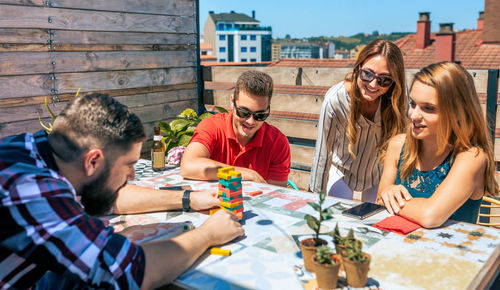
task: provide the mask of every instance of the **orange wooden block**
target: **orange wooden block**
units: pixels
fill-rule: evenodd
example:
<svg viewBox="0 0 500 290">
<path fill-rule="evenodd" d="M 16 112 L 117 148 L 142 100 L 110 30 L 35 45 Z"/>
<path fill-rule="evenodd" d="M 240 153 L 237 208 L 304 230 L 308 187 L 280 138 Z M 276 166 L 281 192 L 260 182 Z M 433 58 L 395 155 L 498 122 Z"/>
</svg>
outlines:
<svg viewBox="0 0 500 290">
<path fill-rule="evenodd" d="M 243 219 L 243 212 L 240 212 L 236 213 L 236 215 L 240 221 L 241 220 Z"/>
<path fill-rule="evenodd" d="M 264 193 L 260 190 L 255 191 L 248 194 L 253 197 L 263 194 L 261 193 Z"/>
</svg>

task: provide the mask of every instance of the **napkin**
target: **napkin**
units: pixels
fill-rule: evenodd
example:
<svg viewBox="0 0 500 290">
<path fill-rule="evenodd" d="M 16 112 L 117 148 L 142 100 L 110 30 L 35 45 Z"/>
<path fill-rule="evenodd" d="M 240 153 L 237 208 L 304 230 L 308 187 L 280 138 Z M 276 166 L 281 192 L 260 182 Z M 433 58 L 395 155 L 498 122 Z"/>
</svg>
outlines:
<svg viewBox="0 0 500 290">
<path fill-rule="evenodd" d="M 388 217 L 381 221 L 373 225 L 375 227 L 380 229 L 394 232 L 401 235 L 404 235 L 417 229 L 421 226 L 400 216 L 396 215 L 390 217 L 389 217 Z"/>
</svg>

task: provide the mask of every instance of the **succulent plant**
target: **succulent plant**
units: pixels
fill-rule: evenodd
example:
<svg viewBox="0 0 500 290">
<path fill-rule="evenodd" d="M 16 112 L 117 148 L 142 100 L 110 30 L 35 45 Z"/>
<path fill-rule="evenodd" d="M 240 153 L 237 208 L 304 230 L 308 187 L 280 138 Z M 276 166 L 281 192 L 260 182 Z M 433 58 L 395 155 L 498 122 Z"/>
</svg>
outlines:
<svg viewBox="0 0 500 290">
<path fill-rule="evenodd" d="M 334 254 L 332 250 L 327 246 L 325 245 L 323 245 L 317 248 L 316 257 L 316 261 L 320 264 L 335 264 L 335 259 L 331 258 Z"/>
</svg>

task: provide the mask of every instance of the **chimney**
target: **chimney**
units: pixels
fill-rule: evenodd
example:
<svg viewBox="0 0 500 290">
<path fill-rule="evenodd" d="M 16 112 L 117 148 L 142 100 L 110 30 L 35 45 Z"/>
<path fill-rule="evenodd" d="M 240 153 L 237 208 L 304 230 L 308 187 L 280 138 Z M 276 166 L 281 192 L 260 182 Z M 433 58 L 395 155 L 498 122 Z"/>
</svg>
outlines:
<svg viewBox="0 0 500 290">
<path fill-rule="evenodd" d="M 430 12 L 420 12 L 419 15 L 419 20 L 417 21 L 416 46 L 417 49 L 423 49 L 430 45 L 430 28 L 431 24 L 430 19 Z"/>
<path fill-rule="evenodd" d="M 255 10 L 252 10 L 252 18 L 255 19 Z"/>
<path fill-rule="evenodd" d="M 483 30 L 484 28 L 484 11 L 480 11 L 479 13 L 479 17 L 477 21 L 477 30 Z"/>
<path fill-rule="evenodd" d="M 233 10 L 231 10 L 230 13 L 233 14 L 236 12 Z"/>
<path fill-rule="evenodd" d="M 453 23 L 440 23 L 440 29 L 438 33 L 436 33 L 435 50 L 435 62 L 447 61 L 454 62 L 455 44 L 455 33 L 453 30 Z"/>
<path fill-rule="evenodd" d="M 209 11 L 209 14 L 214 14 L 214 11 Z"/>
<path fill-rule="evenodd" d="M 500 44 L 500 17 L 497 16 L 500 15 L 500 1 L 496 0 L 485 0 L 484 19 L 484 25 L 482 37 L 483 43 L 496 44 Z"/>
</svg>

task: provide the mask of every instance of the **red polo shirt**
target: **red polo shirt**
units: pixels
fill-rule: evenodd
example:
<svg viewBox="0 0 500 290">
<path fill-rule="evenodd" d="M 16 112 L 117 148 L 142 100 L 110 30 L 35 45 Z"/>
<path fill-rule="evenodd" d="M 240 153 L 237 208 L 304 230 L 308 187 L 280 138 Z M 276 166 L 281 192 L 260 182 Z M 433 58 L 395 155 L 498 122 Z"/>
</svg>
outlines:
<svg viewBox="0 0 500 290">
<path fill-rule="evenodd" d="M 289 144 L 286 136 L 275 127 L 264 122 L 262 126 L 256 133 L 253 139 L 246 146 L 241 146 L 235 136 L 232 126 L 232 114 L 226 113 L 219 113 L 205 119 L 197 125 L 192 138 L 190 142 L 197 142 L 202 144 L 210 151 L 210 159 L 230 165 L 248 168 L 252 169 L 259 173 L 266 180 L 284 181 L 288 179 L 290 168 L 291 157 Z"/>
</svg>

